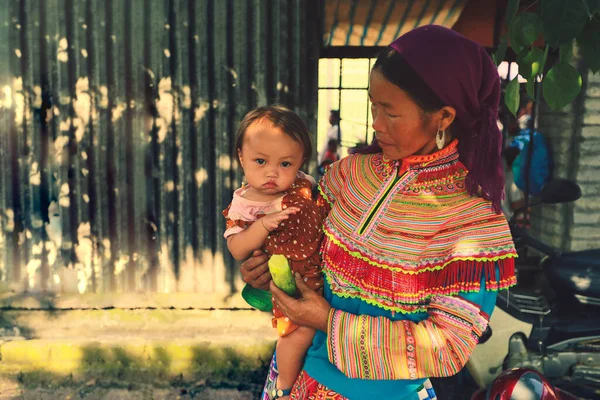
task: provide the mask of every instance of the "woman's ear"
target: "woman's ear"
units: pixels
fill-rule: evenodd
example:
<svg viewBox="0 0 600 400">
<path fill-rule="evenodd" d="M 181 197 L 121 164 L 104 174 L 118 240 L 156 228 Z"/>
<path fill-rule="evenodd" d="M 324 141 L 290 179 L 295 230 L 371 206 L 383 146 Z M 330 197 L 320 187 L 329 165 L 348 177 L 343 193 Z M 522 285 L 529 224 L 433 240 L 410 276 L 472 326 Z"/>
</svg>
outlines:
<svg viewBox="0 0 600 400">
<path fill-rule="evenodd" d="M 438 126 L 439 126 L 439 129 L 444 131 L 448 129 L 455 119 L 456 115 L 456 111 L 454 107 L 448 106 L 444 106 L 438 111 L 440 114 L 440 118 Z"/>
</svg>

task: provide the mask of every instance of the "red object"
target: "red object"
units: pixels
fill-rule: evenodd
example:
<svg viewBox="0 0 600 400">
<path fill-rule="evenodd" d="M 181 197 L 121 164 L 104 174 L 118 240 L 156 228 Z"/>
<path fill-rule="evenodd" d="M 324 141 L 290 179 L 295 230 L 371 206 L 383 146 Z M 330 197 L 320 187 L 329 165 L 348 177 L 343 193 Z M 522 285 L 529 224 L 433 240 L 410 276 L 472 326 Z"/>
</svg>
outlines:
<svg viewBox="0 0 600 400">
<path fill-rule="evenodd" d="M 336 152 L 329 149 L 324 153 L 324 154 L 322 158 L 320 166 L 325 167 L 339 160 L 339 158 Z"/>
<path fill-rule="evenodd" d="M 313 378 L 308 375 L 303 369 L 299 375 L 292 389 L 290 400 L 349 400 L 349 399 L 321 384 Z"/>
<path fill-rule="evenodd" d="M 540 400 L 567 400 L 576 399 L 575 397 L 567 393 L 554 388 L 550 382 L 541 374 L 537 371 L 530 369 L 514 369 L 505 371 L 496 379 L 488 390 L 482 389 L 475 393 L 470 400 L 517 400 L 526 398 Z"/>
</svg>

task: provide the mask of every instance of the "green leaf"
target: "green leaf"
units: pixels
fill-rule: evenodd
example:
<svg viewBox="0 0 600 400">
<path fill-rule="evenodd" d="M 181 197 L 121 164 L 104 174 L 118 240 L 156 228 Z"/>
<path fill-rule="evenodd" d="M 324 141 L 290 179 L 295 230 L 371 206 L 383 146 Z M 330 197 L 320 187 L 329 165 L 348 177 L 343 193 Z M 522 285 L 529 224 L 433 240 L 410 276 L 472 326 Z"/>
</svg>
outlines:
<svg viewBox="0 0 600 400">
<path fill-rule="evenodd" d="M 494 61 L 497 67 L 503 60 L 504 60 L 506 53 L 508 45 L 508 41 L 506 37 L 503 37 L 500 42 L 496 51 L 493 55 Z"/>
<path fill-rule="evenodd" d="M 506 87 L 504 97 L 505 103 L 508 109 L 515 117 L 518 110 L 520 99 L 520 91 L 519 93 L 520 86 L 518 80 L 518 75 L 511 81 L 510 81 Z"/>
<path fill-rule="evenodd" d="M 580 92 L 582 84 L 582 78 L 578 71 L 572 66 L 565 62 L 561 61 L 551 68 L 544 78 L 543 83 L 543 95 L 548 105 L 554 110 L 559 110 L 574 100 Z"/>
<path fill-rule="evenodd" d="M 568 63 L 572 60 L 573 54 L 573 41 L 572 41 L 568 43 L 560 46 L 559 51 L 560 61 L 563 61 Z"/>
<path fill-rule="evenodd" d="M 585 63 L 593 73 L 595 73 L 600 70 L 600 21 L 594 18 L 588 22 L 577 39 L 577 41 L 581 49 L 583 59 Z"/>
<path fill-rule="evenodd" d="M 536 14 L 525 12 L 526 13 L 521 13 L 516 16 L 509 30 L 509 34 L 512 48 L 518 55 L 524 48 L 529 46 L 538 38 L 542 31 L 542 21 Z"/>
<path fill-rule="evenodd" d="M 520 1 L 521 0 L 509 0 L 506 10 L 505 23 L 505 24 L 509 28 L 517 13 Z"/>
<path fill-rule="evenodd" d="M 512 37 L 514 36 L 512 32 L 513 31 L 509 31 L 510 41 L 510 47 L 513 49 L 514 53 L 519 54 L 526 48 L 522 46 L 524 45 L 519 44 L 517 40 Z"/>
<path fill-rule="evenodd" d="M 535 47 L 529 51 L 521 55 L 517 58 L 517 62 L 519 66 L 519 74 L 529 81 L 537 75 L 544 56 L 544 52 L 540 49 Z"/>
<path fill-rule="evenodd" d="M 557 47 L 570 42 L 578 36 L 589 18 L 586 5 L 580 0 L 542 0 L 541 7 L 541 14 L 543 22 L 544 36 L 547 42 L 553 47 Z"/>
</svg>

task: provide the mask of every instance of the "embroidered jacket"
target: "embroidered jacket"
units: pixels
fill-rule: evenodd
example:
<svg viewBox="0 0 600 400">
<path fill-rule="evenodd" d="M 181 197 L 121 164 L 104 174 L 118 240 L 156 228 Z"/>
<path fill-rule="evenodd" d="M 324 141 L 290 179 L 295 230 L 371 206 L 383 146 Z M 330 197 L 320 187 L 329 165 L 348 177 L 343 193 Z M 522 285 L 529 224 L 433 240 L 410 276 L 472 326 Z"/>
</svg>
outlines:
<svg viewBox="0 0 600 400">
<path fill-rule="evenodd" d="M 332 305 L 327 335 L 318 331 L 307 358 L 305 369 L 321 383 L 352 398 L 368 398 L 368 393 L 380 393 L 388 398 L 403 398 L 422 378 L 453 375 L 462 368 L 486 327 L 495 301 L 495 291 L 515 284 L 514 261 L 516 254 L 505 218 L 492 210 L 491 202 L 468 194 L 465 188 L 466 169 L 459 160 L 456 140 L 440 152 L 426 156 L 412 156 L 400 162 L 388 161 L 380 154 L 352 155 L 332 165 L 320 183 L 321 201 L 332 207 L 324 225 L 323 270 L 327 281 L 325 295 Z"/>
<path fill-rule="evenodd" d="M 334 294 L 357 298 L 392 311 L 406 313 L 425 311 L 429 299 L 435 295 L 451 295 L 463 291 L 478 291 L 483 273 L 488 290 L 507 288 L 515 283 L 514 266 L 515 250 L 505 217 L 494 212 L 489 201 L 467 193 L 465 186 L 466 169 L 459 160 L 456 148 L 458 142 L 454 141 L 440 152 L 427 156 L 412 156 L 400 162 L 386 160 L 382 154 L 358 155 L 350 156 L 333 165 L 320 183 L 320 192 L 332 208 L 324 226 L 326 238 L 323 247 L 325 273 Z M 499 266 L 499 280 L 495 275 Z"/>
</svg>

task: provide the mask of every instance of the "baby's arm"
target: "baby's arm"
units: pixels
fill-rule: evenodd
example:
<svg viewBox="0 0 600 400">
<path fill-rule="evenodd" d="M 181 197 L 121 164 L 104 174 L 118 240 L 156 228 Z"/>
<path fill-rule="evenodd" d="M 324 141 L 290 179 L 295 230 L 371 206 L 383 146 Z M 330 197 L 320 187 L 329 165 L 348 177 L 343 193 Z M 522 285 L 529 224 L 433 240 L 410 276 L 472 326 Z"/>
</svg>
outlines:
<svg viewBox="0 0 600 400">
<path fill-rule="evenodd" d="M 280 223 L 289 218 L 289 214 L 294 214 L 299 210 L 293 206 L 282 211 L 266 215 L 255 222 L 246 229 L 236 234 L 232 235 L 227 238 L 227 245 L 229 250 L 234 258 L 239 261 L 244 260 L 250 256 L 254 250 L 261 248 L 267 237 L 270 233 L 278 227 Z"/>
</svg>

